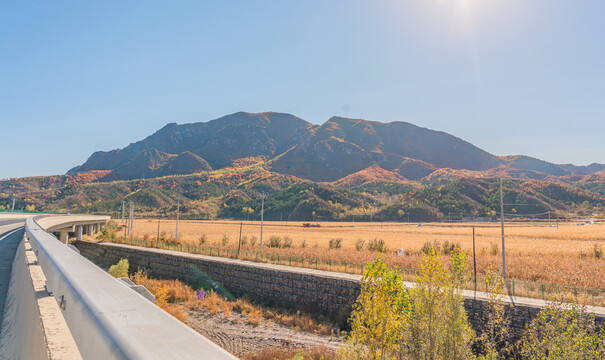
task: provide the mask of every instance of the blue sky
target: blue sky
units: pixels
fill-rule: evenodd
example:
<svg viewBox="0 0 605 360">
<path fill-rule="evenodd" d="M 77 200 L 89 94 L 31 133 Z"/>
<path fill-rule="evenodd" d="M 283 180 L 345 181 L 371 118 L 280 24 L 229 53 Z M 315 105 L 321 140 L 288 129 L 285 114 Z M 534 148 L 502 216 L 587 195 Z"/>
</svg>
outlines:
<svg viewBox="0 0 605 360">
<path fill-rule="evenodd" d="M 241 110 L 250 112 L 275 111 L 291 113 L 317 124 L 337 115 L 387 122 L 399 120 L 454 134 L 496 155 L 525 154 L 558 163 L 605 162 L 605 1 L 518 0 L 236 1 L 10 1 L 0 2 L 0 178 L 63 173 L 86 160 L 93 151 L 120 148 L 145 137 L 169 122 L 184 123 L 206 121 Z"/>
</svg>

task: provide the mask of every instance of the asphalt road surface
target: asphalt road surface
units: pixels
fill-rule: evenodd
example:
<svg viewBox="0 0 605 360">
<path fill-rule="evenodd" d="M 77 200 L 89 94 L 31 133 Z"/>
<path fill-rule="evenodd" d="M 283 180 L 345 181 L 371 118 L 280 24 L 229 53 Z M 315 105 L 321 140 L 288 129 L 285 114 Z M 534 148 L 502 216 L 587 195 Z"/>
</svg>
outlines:
<svg viewBox="0 0 605 360">
<path fill-rule="evenodd" d="M 7 292 L 10 279 L 12 265 L 18 246 L 24 235 L 24 219 L 20 218 L 15 218 L 11 219 L 5 218 L 0 218 L 0 330 L 1 332 L 2 319 L 4 314 L 4 310 Z"/>
</svg>

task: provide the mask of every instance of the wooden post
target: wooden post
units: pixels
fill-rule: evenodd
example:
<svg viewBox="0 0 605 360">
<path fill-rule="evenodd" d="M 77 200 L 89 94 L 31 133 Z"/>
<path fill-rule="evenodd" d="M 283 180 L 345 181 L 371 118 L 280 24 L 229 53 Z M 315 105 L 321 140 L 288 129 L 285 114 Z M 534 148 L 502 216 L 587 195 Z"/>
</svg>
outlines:
<svg viewBox="0 0 605 360">
<path fill-rule="evenodd" d="M 261 217 L 260 236 L 260 251 L 262 257 L 262 249 L 263 233 L 264 215 L 264 200 L 265 196 L 263 192 L 262 196 L 261 205 Z"/>
<path fill-rule="evenodd" d="M 243 222 L 240 222 L 240 229 L 239 236 L 238 249 L 237 256 L 239 259 L 240 249 L 241 251 L 241 246 L 242 232 Z"/>
</svg>

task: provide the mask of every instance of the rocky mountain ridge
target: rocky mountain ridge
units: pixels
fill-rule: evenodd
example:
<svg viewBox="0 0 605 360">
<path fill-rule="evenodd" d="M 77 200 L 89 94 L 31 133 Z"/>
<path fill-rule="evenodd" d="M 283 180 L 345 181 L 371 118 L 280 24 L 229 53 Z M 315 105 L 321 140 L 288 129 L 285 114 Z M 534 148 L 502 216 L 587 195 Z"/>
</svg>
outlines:
<svg viewBox="0 0 605 360">
<path fill-rule="evenodd" d="M 439 170 L 444 169 L 493 172 L 500 168 L 506 171 L 526 172 L 533 178 L 544 176 L 565 176 L 575 173 L 590 174 L 605 170 L 605 164 L 593 164 L 586 166 L 577 166 L 570 164 L 559 165 L 523 155 L 509 156 L 495 156 L 455 136 L 400 121 L 388 123 L 339 117 L 333 117 L 321 125 L 315 125 L 290 114 L 269 112 L 256 114 L 239 112 L 211 121 L 179 125 L 175 123 L 169 124 L 143 140 L 133 143 L 122 149 L 96 152 L 83 164 L 70 170 L 69 174 L 97 170 L 112 171 L 97 181 L 127 180 L 172 175 L 181 175 L 220 169 L 231 166 L 241 158 L 265 158 L 271 171 L 314 181 L 335 181 L 376 165 L 409 180 L 419 180 Z"/>
</svg>

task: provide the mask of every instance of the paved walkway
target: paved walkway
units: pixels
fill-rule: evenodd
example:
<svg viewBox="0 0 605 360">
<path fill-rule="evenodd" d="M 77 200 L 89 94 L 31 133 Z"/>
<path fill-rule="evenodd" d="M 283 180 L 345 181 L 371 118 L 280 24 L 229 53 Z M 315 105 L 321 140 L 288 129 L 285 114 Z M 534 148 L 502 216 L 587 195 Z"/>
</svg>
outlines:
<svg viewBox="0 0 605 360">
<path fill-rule="evenodd" d="M 1 331 L 2 319 L 4 315 L 4 308 L 9 285 L 12 264 L 19 244 L 24 235 L 24 219 L 6 219 L 0 218 L 0 333 Z"/>
</svg>

